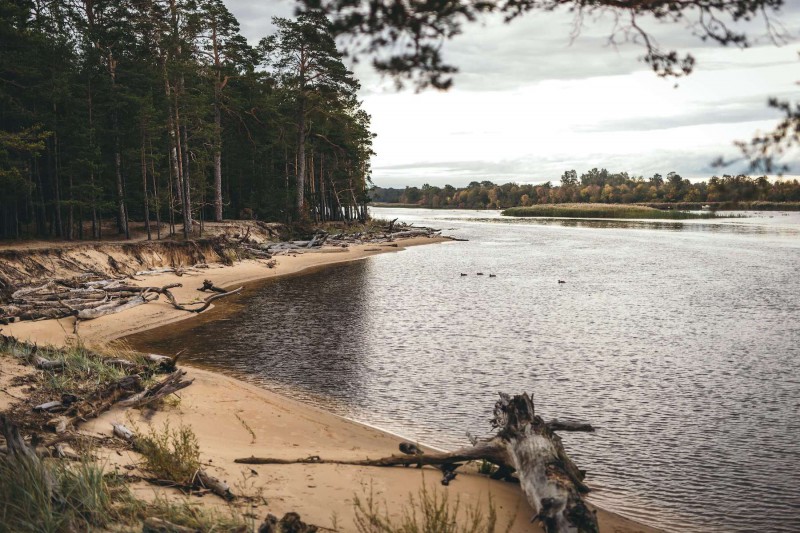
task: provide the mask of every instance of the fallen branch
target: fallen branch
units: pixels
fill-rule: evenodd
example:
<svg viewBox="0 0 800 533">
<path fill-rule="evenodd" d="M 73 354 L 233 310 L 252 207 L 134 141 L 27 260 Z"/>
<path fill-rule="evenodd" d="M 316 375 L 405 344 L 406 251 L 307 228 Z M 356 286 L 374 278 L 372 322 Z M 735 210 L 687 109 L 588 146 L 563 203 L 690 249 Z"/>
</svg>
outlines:
<svg viewBox="0 0 800 533">
<path fill-rule="evenodd" d="M 209 291 L 220 293 L 226 293 L 226 290 L 215 286 L 211 280 L 205 279 L 203 283 L 202 287 L 197 289 L 197 290 L 202 292 Z"/>
<path fill-rule="evenodd" d="M 476 441 L 475 446 L 446 453 L 430 453 L 357 460 L 323 460 L 317 456 L 294 460 L 255 457 L 236 459 L 236 463 L 257 464 L 323 463 L 386 467 L 393 466 L 429 465 L 446 466 L 452 471 L 465 461 L 486 460 L 498 466 L 498 473 L 503 477 L 515 472 L 530 505 L 536 510 L 535 520 L 541 521 L 547 533 L 564 533 L 571 531 L 582 533 L 598 533 L 598 527 L 595 515 L 586 505 L 581 495 L 589 490 L 583 481 L 585 475 L 568 457 L 558 436 L 554 433 L 554 429 L 565 429 L 573 431 L 594 431 L 589 424 L 566 423 L 555 420 L 548 423 L 535 413 L 532 399 L 526 394 L 511 396 L 501 393 L 494 409 L 493 427 L 498 430 L 493 438 Z"/>
<path fill-rule="evenodd" d="M 236 294 L 242 291 L 244 287 L 239 287 L 239 288 L 231 291 L 215 294 L 205 299 L 202 305 L 198 308 L 189 308 L 177 302 L 173 294 L 169 290 L 165 290 L 162 292 L 173 306 L 174 307 L 179 310 L 196 313 L 200 313 L 208 309 L 213 302 L 218 299 Z"/>
<path fill-rule="evenodd" d="M 143 391 L 133 395 L 126 399 L 119 402 L 120 406 L 127 407 L 141 407 L 161 399 L 182 389 L 192 384 L 194 379 L 186 380 L 182 379 L 186 375 L 186 371 L 181 370 L 177 370 L 161 381 Z"/>
<path fill-rule="evenodd" d="M 62 415 L 48 421 L 47 425 L 59 434 L 65 432 L 68 428 L 88 419 L 97 417 L 125 397 L 138 393 L 142 390 L 141 378 L 136 375 L 121 378 L 99 390 L 86 399 L 74 402 Z"/>
</svg>

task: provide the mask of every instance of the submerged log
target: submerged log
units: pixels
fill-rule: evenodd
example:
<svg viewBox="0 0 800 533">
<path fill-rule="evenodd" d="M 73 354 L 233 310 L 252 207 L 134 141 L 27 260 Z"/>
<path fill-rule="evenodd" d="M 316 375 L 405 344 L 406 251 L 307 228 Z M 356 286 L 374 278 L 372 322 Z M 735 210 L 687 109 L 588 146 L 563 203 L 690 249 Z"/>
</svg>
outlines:
<svg viewBox="0 0 800 533">
<path fill-rule="evenodd" d="M 541 521 L 547 533 L 598 533 L 598 526 L 595 515 L 585 504 L 582 494 L 589 490 L 583 481 L 585 475 L 566 454 L 560 439 L 554 432 L 556 428 L 574 431 L 594 431 L 589 424 L 562 423 L 556 420 L 548 423 L 535 413 L 533 401 L 527 394 L 511 396 L 500 392 L 500 398 L 495 405 L 492 423 L 497 432 L 491 439 L 477 440 L 474 446 L 445 453 L 431 453 L 384 457 L 379 459 L 335 460 L 323 460 L 317 456 L 294 460 L 255 457 L 236 459 L 236 463 L 253 464 L 325 463 L 367 466 L 449 465 L 450 472 L 456 468 L 456 463 L 475 460 L 485 460 L 497 465 L 504 476 L 514 472 L 529 503 L 537 512 L 533 519 Z"/>
</svg>

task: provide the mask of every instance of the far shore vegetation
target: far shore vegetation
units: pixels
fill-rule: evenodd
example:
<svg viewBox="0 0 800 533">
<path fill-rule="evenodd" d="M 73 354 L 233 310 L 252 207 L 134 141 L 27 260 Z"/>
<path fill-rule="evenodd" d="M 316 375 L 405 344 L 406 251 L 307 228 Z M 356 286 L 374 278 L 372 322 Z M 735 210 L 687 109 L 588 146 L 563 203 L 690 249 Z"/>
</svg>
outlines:
<svg viewBox="0 0 800 533">
<path fill-rule="evenodd" d="M 673 171 L 666 175 L 655 174 L 649 178 L 595 168 L 579 176 L 575 170 L 565 171 L 557 185 L 549 181 L 538 185 L 514 183 L 499 185 L 489 181 L 474 181 L 460 189 L 449 185 L 442 187 L 426 184 L 421 187 L 408 187 L 401 189 L 375 187 L 369 193 L 374 206 L 476 209 L 503 209 L 554 204 L 632 204 L 660 209 L 689 210 L 800 210 L 800 182 L 796 179 L 771 179 L 765 176 L 728 175 L 714 176 L 705 181 L 692 182 Z"/>
<path fill-rule="evenodd" d="M 588 204 L 572 203 L 568 204 L 547 204 L 532 206 L 507 208 L 501 213 L 506 216 L 527 217 L 595 218 L 634 219 L 679 219 L 718 218 L 719 216 L 712 212 L 700 213 L 676 210 L 664 210 L 646 206 L 613 204 L 587 203 Z"/>
</svg>

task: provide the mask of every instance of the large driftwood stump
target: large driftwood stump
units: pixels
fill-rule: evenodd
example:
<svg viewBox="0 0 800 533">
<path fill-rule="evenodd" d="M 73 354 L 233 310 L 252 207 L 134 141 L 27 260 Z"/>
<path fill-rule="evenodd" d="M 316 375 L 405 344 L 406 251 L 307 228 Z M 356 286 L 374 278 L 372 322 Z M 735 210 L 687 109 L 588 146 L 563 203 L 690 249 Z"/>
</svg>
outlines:
<svg viewBox="0 0 800 533">
<path fill-rule="evenodd" d="M 418 453 L 374 459 L 344 460 L 324 460 L 316 456 L 292 461 L 279 459 L 255 457 L 236 459 L 236 463 L 255 464 L 330 463 L 369 466 L 445 465 L 452 471 L 460 463 L 473 460 L 486 460 L 498 466 L 496 477 L 507 477 L 513 473 L 518 479 L 529 503 L 538 512 L 532 519 L 541 521 L 547 533 L 598 533 L 598 526 L 595 515 L 587 506 L 582 495 L 590 489 L 583 483 L 584 475 L 566 454 L 560 438 L 554 433 L 555 429 L 570 431 L 594 431 L 590 425 L 556 421 L 546 422 L 535 413 L 533 401 L 528 394 L 512 396 L 500 392 L 500 398 L 495 405 L 492 425 L 497 431 L 493 437 L 476 441 L 473 446 L 446 453 Z"/>
</svg>

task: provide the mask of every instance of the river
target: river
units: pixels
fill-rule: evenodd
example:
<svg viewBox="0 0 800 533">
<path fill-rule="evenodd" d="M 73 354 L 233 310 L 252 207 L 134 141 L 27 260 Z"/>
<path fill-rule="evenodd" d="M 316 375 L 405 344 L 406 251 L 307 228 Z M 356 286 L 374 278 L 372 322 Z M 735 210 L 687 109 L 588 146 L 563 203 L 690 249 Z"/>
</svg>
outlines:
<svg viewBox="0 0 800 533">
<path fill-rule="evenodd" d="M 595 434 L 564 434 L 567 451 L 587 471 L 593 502 L 626 516 L 673 531 L 797 531 L 800 512 L 800 213 L 746 213 L 748 218 L 670 222 L 502 219 L 497 212 L 374 208 L 373 216 L 433 226 L 470 241 L 417 247 L 303 275 L 261 283 L 209 319 L 169 326 L 170 336 L 157 329 L 134 338 L 132 344 L 171 353 L 187 347 L 185 359 L 242 376 L 261 385 L 422 442 L 446 448 L 467 444 L 466 431 L 484 437 L 497 391 L 534 393 L 537 411 L 544 416 L 587 421 L 599 428 Z"/>
</svg>

